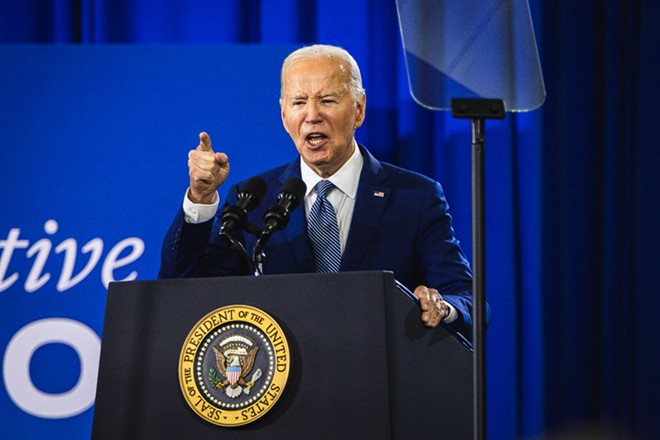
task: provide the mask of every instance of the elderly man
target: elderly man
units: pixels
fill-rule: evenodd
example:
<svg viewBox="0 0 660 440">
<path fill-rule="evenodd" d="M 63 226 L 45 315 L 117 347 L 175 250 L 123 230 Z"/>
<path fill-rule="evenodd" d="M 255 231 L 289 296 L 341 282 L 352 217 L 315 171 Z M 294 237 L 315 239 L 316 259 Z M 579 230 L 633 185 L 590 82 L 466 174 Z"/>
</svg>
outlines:
<svg viewBox="0 0 660 440">
<path fill-rule="evenodd" d="M 291 177 L 301 178 L 306 185 L 304 208 L 293 212 L 290 223 L 284 230 L 273 233 L 265 249 L 268 257 L 262 266 L 264 274 L 336 271 L 389 270 L 419 298 L 422 310 L 421 320 L 431 328 L 444 321 L 469 338 L 471 334 L 471 269 L 454 236 L 447 204 L 441 186 L 431 179 L 377 160 L 354 139 L 355 131 L 365 120 L 366 98 L 358 65 L 348 52 L 336 46 L 315 45 L 296 50 L 286 58 L 282 66 L 280 106 L 283 125 L 300 155 L 292 162 L 260 174 L 269 187 L 263 203 L 275 204 L 277 190 Z M 190 185 L 183 204 L 164 241 L 159 277 L 222 276 L 250 273 L 246 261 L 224 240 L 218 236 L 221 220 L 213 222 L 219 203 L 217 188 L 227 180 L 230 169 L 228 155 L 213 151 L 210 136 L 201 132 L 199 145 L 188 154 Z M 257 237 L 244 231 L 233 235 L 245 248 L 252 249 Z M 226 204 L 236 204 L 239 184 L 230 189 Z M 264 224 L 258 212 L 251 212 L 249 220 L 255 224 Z M 323 210 L 332 218 L 319 226 L 317 218 Z M 320 253 L 329 251 L 334 254 L 328 267 Z M 319 244 L 318 231 L 328 229 L 332 232 L 321 232 L 324 241 Z"/>
</svg>

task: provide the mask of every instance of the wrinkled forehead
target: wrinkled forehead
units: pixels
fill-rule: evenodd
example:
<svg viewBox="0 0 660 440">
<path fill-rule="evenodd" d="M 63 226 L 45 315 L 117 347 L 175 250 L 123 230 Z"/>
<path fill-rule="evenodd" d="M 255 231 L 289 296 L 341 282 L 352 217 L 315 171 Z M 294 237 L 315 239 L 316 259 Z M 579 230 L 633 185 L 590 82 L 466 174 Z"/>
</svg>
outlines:
<svg viewBox="0 0 660 440">
<path fill-rule="evenodd" d="M 282 72 L 282 90 L 283 94 L 290 95 L 294 94 L 317 95 L 328 93 L 343 93 L 347 91 L 350 78 L 349 69 L 346 63 L 337 57 L 308 58 L 295 60 L 285 66 Z"/>
</svg>

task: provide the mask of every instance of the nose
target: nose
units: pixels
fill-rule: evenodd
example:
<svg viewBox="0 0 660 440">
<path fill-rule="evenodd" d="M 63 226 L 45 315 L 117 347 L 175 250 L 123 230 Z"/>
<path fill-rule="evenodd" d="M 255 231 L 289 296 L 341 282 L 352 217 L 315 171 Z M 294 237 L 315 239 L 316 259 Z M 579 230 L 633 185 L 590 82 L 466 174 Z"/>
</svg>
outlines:
<svg viewBox="0 0 660 440">
<path fill-rule="evenodd" d="M 320 122 L 322 119 L 321 112 L 321 108 L 318 101 L 314 99 L 308 101 L 307 106 L 306 122 L 312 124 Z"/>
</svg>

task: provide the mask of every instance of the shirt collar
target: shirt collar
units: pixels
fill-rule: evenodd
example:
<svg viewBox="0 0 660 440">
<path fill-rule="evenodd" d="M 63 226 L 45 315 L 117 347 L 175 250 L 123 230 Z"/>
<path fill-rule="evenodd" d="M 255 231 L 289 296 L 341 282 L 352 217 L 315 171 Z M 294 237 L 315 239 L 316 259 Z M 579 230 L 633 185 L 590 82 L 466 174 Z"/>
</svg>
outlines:
<svg viewBox="0 0 660 440">
<path fill-rule="evenodd" d="M 354 151 L 352 155 L 349 159 L 340 169 L 327 179 L 331 181 L 334 185 L 350 198 L 355 199 L 357 192 L 358 183 L 364 160 L 362 156 L 355 140 L 353 140 L 354 146 Z M 309 195 L 319 181 L 323 179 L 317 174 L 301 159 L 300 161 L 301 167 L 301 176 L 307 187 L 305 198 Z"/>
</svg>

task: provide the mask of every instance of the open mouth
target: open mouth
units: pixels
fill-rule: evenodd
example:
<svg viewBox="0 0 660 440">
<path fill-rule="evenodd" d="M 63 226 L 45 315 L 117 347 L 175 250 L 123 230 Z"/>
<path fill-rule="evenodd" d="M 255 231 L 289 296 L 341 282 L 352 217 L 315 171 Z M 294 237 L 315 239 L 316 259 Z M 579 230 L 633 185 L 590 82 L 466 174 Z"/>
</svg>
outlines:
<svg viewBox="0 0 660 440">
<path fill-rule="evenodd" d="M 321 133 L 311 133 L 307 135 L 306 139 L 307 143 L 311 145 L 312 146 L 318 146 L 322 144 L 327 138 L 327 136 Z"/>
</svg>

